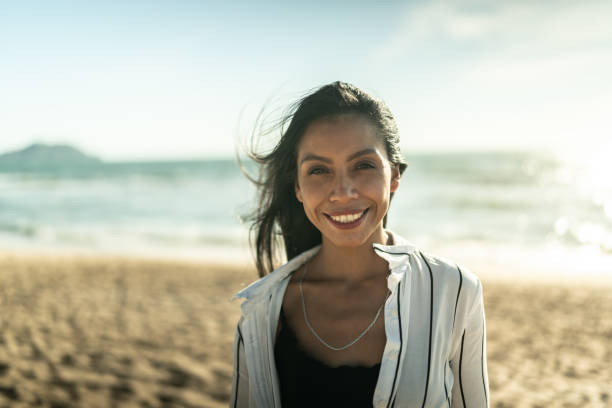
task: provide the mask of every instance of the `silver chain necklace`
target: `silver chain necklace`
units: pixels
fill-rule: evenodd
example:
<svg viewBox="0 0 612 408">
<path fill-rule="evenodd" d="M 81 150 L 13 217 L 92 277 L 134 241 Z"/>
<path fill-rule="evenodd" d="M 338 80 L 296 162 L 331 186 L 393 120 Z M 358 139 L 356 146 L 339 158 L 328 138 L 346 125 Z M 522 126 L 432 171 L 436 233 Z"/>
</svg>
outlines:
<svg viewBox="0 0 612 408">
<path fill-rule="evenodd" d="M 318 335 L 310 323 L 307 314 L 303 291 L 302 283 L 306 275 L 307 271 L 307 263 L 304 267 L 304 272 L 299 282 L 299 288 L 301 297 L 302 307 L 304 318 L 307 326 L 311 332 L 319 341 L 321 343 L 328 348 L 335 351 L 339 351 L 344 350 L 350 347 L 360 340 L 374 325 L 378 318 L 384 306 L 386 301 L 386 296 L 384 302 L 379 308 L 373 320 L 364 331 L 361 332 L 356 338 L 345 345 L 340 347 L 336 347 L 329 344 Z"/>
</svg>

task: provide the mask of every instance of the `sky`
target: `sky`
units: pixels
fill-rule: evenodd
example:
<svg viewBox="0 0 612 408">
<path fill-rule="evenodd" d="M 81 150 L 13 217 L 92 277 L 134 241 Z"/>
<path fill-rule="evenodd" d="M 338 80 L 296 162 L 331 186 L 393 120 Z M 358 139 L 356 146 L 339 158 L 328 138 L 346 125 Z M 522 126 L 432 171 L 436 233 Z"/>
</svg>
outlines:
<svg viewBox="0 0 612 408">
<path fill-rule="evenodd" d="M 35 142 L 72 145 L 107 160 L 145 160 L 233 156 L 237 141 L 249 138 L 257 115 L 264 107 L 270 119 L 290 103 L 316 87 L 337 80 L 349 82 L 386 101 L 398 121 L 403 151 L 524 150 L 600 150 L 612 140 L 612 23 L 612 1 L 518 1 L 346 1 L 326 2 L 146 0 L 66 1 L 0 1 L 0 152 L 16 150 Z"/>
</svg>

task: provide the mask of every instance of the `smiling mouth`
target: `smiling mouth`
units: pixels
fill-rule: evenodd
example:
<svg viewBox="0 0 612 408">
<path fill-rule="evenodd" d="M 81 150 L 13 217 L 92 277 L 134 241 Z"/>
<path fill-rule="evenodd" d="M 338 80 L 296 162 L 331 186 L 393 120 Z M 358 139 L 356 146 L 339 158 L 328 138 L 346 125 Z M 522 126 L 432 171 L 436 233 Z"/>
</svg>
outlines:
<svg viewBox="0 0 612 408">
<path fill-rule="evenodd" d="M 370 208 L 368 208 L 360 212 L 351 214 L 334 215 L 324 214 L 335 223 L 347 225 L 353 224 L 361 220 Z"/>
</svg>

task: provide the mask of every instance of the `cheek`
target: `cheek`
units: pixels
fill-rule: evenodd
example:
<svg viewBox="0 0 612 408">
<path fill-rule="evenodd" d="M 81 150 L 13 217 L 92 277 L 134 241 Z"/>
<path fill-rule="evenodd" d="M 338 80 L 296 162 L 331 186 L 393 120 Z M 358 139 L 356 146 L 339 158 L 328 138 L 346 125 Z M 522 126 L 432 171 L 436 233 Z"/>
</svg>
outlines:
<svg viewBox="0 0 612 408">
<path fill-rule="evenodd" d="M 386 177 L 384 173 L 370 173 L 372 174 L 367 174 L 361 177 L 359 184 L 361 191 L 365 194 L 382 199 L 386 197 L 390 194 L 390 179 Z"/>
<path fill-rule="evenodd" d="M 326 187 L 324 181 L 319 179 L 314 181 L 312 178 L 305 178 L 299 180 L 300 189 L 299 194 L 302 202 L 305 206 L 313 205 L 319 202 L 325 195 L 325 191 Z"/>
</svg>

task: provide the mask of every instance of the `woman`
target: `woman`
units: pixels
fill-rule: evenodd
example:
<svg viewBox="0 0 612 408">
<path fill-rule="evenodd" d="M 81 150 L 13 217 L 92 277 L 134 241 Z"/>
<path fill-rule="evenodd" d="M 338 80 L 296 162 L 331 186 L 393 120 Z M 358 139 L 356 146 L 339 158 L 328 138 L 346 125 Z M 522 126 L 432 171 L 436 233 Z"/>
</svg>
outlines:
<svg viewBox="0 0 612 408">
<path fill-rule="evenodd" d="M 260 279 L 236 295 L 244 299 L 241 318 L 236 331 L 232 407 L 320 407 L 324 406 L 377 407 L 488 407 L 488 383 L 486 367 L 485 326 L 481 284 L 476 276 L 452 263 L 422 252 L 385 228 L 388 208 L 406 165 L 400 151 L 397 127 L 387 106 L 354 86 L 339 81 L 321 88 L 299 101 L 283 123 L 289 123 L 271 154 L 256 157 L 262 166 L 259 207 L 254 218 L 253 229 L 256 236 L 256 258 Z M 289 261 L 272 272 L 275 251 L 284 250 Z"/>
</svg>

